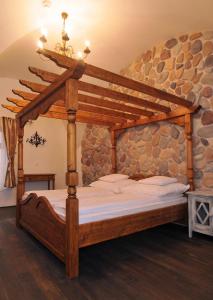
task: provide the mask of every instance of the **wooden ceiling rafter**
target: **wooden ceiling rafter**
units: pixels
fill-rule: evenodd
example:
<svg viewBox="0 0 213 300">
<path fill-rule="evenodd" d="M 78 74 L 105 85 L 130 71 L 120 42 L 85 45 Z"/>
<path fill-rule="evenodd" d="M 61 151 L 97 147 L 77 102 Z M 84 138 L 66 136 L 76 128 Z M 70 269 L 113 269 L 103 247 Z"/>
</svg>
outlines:
<svg viewBox="0 0 213 300">
<path fill-rule="evenodd" d="M 66 81 L 71 78 L 77 80 L 81 78 L 84 72 L 85 68 L 85 63 L 82 61 L 75 61 L 75 65 L 73 69 L 68 70 L 63 73 L 57 81 L 46 87 L 46 89 L 35 98 L 35 100 L 30 103 L 21 110 L 17 115 L 20 121 L 20 125 L 23 126 L 30 119 L 36 119 L 41 114 L 45 114 L 53 103 L 59 99 L 60 99 L 60 94 Z"/>
<path fill-rule="evenodd" d="M 28 105 L 32 100 L 16 99 L 18 98 L 7 97 L 7 101 L 14 104 L 19 107 L 23 107 L 22 108 Z M 64 107 L 55 105 L 52 105 L 49 110 L 49 111 L 61 113 L 65 114 L 66 112 Z"/>
<path fill-rule="evenodd" d="M 105 118 L 103 119 L 98 116 L 94 116 L 93 114 L 93 118 L 91 118 L 91 114 L 87 114 L 85 113 L 83 114 L 78 112 L 76 118 L 77 122 L 92 124 L 99 125 L 107 126 L 111 127 L 115 124 L 112 122 L 109 121 L 111 120 Z M 49 118 L 59 119 L 63 120 L 67 120 L 67 114 L 62 113 L 58 112 L 50 111 L 48 113 L 44 114 L 41 115 L 41 116 Z M 7 105 L 2 104 L 2 107 L 14 113 L 19 113 L 22 109 L 22 107 Z"/>
<path fill-rule="evenodd" d="M 168 107 L 152 102 L 150 102 L 141 98 L 140 98 L 115 91 L 89 83 L 80 81 L 78 82 L 79 86 L 79 90 L 88 93 L 93 94 L 104 97 L 114 100 L 122 101 L 127 104 L 137 105 L 138 106 L 167 113 L 171 111 Z M 32 91 L 38 93 L 42 93 L 49 86 L 42 84 L 33 82 L 26 80 L 20 80 L 19 83 L 28 88 Z M 59 97 L 63 98 L 64 96 L 64 90 L 65 89 L 61 90 L 61 96 Z M 153 114 L 151 113 L 153 112 L 149 111 L 147 112 Z"/>
<path fill-rule="evenodd" d="M 126 112 L 136 115 L 140 116 L 142 115 L 146 116 L 150 116 L 154 114 L 153 113 L 149 111 L 144 110 L 140 108 L 135 107 L 113 101 L 91 96 L 84 94 L 79 93 L 78 96 L 78 101 L 81 103 L 89 104 L 107 108 L 114 110 Z M 35 98 L 38 94 L 32 93 L 27 92 L 14 89 L 16 90 L 12 90 L 15 95 L 17 95 L 26 100 L 34 100 Z M 64 106 L 64 100 L 59 100 L 55 103 L 57 103 L 57 105 Z"/>
<path fill-rule="evenodd" d="M 27 92 L 17 90 L 13 90 L 14 94 L 18 95 L 23 98 L 21 99 L 19 99 L 8 97 L 7 98 L 8 101 L 20 107 L 22 107 L 26 106 L 29 102 L 34 100 L 35 95 L 33 94 L 27 93 L 25 97 L 25 93 Z M 55 104 L 51 106 L 49 112 L 57 113 L 61 113 L 65 114 L 66 112 L 64 106 L 64 101 L 60 100 L 58 100 Z M 169 120 L 169 122 L 173 123 L 180 126 L 184 126 L 185 123 L 183 115 L 175 117 L 174 118 Z M 61 118 L 64 119 L 66 119 L 66 117 Z M 130 124 L 133 125 L 133 123 Z M 91 124 L 91 119 L 90 122 Z M 189 112 L 191 112 L 190 110 Z"/>
<path fill-rule="evenodd" d="M 187 108 L 192 106 L 192 103 L 189 101 L 156 88 L 147 85 L 141 82 L 123 76 L 103 69 L 89 64 L 85 64 L 85 68 L 84 75 L 85 75 L 101 80 L 139 92 L 147 95 L 179 105 Z M 75 60 L 59 54 L 53 51 L 45 49 L 39 49 L 37 53 L 41 54 L 55 62 L 59 66 L 68 69 L 72 69 L 74 65 Z"/>
<path fill-rule="evenodd" d="M 195 111 L 196 107 L 189 101 L 134 80 L 102 69 L 85 63 L 81 61 L 69 58 L 51 51 L 43 49 L 38 52 L 49 58 L 59 66 L 66 69 L 62 74 L 58 74 L 33 67 L 29 67 L 30 71 L 44 81 L 50 83 L 47 85 L 26 80 L 20 80 L 21 84 L 30 89 L 33 93 L 16 89 L 12 92 L 23 99 L 8 98 L 8 100 L 19 107 L 14 107 L 6 105 L 2 106 L 17 113 L 17 117 L 20 121 L 20 126 L 24 126 L 27 121 L 31 119 L 37 119 L 40 114 L 49 117 L 53 117 L 61 119 L 67 119 L 67 109 L 65 105 L 65 84 L 70 79 L 74 79 L 77 91 L 78 100 L 77 111 L 77 121 L 79 121 L 109 126 L 114 130 L 118 130 L 159 121 L 166 120 L 182 126 L 183 124 L 183 116 L 191 113 Z M 180 107 L 172 112 L 170 107 L 152 101 L 152 99 L 148 100 L 108 88 L 79 80 L 84 75 L 99 79 L 126 89 L 136 91 L 143 94 L 175 104 Z"/>
<path fill-rule="evenodd" d="M 110 116 L 115 118 L 119 118 L 117 120 L 117 122 L 123 123 L 127 120 L 125 119 L 134 120 L 140 119 L 139 118 L 139 116 L 127 114 L 120 112 L 102 108 L 85 104 L 79 104 L 78 111 L 83 112 L 90 112 L 102 115 Z M 32 100 L 27 100 L 19 99 L 8 97 L 7 100 L 20 107 L 24 107 L 29 104 Z M 64 106 L 60 105 L 52 105 L 49 110 L 50 111 L 62 113 L 66 114 L 66 111 Z"/>
<path fill-rule="evenodd" d="M 39 95 L 36 93 L 32 93 L 28 92 L 15 89 L 12 89 L 12 91 L 14 94 L 19 96 L 25 100 L 33 100 Z"/>
<path fill-rule="evenodd" d="M 24 86 L 30 89 L 32 92 L 39 93 L 39 94 L 45 91 L 50 85 L 46 85 L 39 83 L 33 82 L 26 80 L 21 80 L 23 79 L 19 80 L 19 83 Z M 62 97 L 64 97 L 64 92 L 63 95 Z"/>
<path fill-rule="evenodd" d="M 80 102 L 95 105 L 103 107 L 108 108 L 115 110 L 126 112 L 136 115 L 141 116 L 152 116 L 153 114 L 153 113 L 147 110 L 145 110 L 141 108 L 135 107 L 121 103 L 114 101 L 97 97 L 95 97 L 88 95 L 79 93 L 78 96 L 79 103 Z"/>
<path fill-rule="evenodd" d="M 25 100 L 29 100 L 32 101 L 36 99 L 36 97 L 40 94 L 36 93 L 32 93 L 28 92 L 15 89 L 13 89 L 12 92 L 16 95 L 20 97 Z M 53 104 L 60 106 L 65 106 L 64 100 L 58 100 Z"/>
<path fill-rule="evenodd" d="M 106 88 L 82 81 L 78 80 L 78 89 L 81 91 L 88 93 L 93 94 L 104 97 L 114 100 L 122 101 L 127 104 L 131 104 L 135 105 L 149 109 L 167 113 L 171 111 L 170 108 L 157 103 L 151 102 L 147 100 L 127 94 L 123 93 L 107 88 Z M 44 81 L 51 83 L 55 82 L 59 77 L 60 75 L 33 67 L 29 67 L 30 72 L 37 76 Z M 32 82 L 26 81 L 21 81 L 21 83 L 28 87 L 32 90 L 37 92 L 41 92 L 48 86 L 42 85 L 40 85 Z"/>
<path fill-rule="evenodd" d="M 116 100 L 121 101 L 125 103 L 134 105 L 159 112 L 163 112 L 168 113 L 170 110 L 170 108 L 157 103 L 142 99 L 142 98 L 137 97 L 117 91 L 85 82 L 79 80 L 78 85 L 79 90 L 88 93 L 94 94 L 100 96 L 109 98 L 113 100 Z"/>
<path fill-rule="evenodd" d="M 37 76 L 43 81 L 50 83 L 52 83 L 56 81 L 60 75 L 55 73 L 44 70 L 34 67 L 31 66 L 28 68 L 31 73 Z"/>
<path fill-rule="evenodd" d="M 140 116 L 127 113 L 114 110 L 109 109 L 107 108 L 103 108 L 98 106 L 85 104 L 79 103 L 79 105 L 78 106 L 80 111 L 87 111 L 92 112 L 103 115 L 113 116 L 118 117 L 123 119 L 123 121 L 133 120 L 137 120 L 141 117 Z"/>
</svg>

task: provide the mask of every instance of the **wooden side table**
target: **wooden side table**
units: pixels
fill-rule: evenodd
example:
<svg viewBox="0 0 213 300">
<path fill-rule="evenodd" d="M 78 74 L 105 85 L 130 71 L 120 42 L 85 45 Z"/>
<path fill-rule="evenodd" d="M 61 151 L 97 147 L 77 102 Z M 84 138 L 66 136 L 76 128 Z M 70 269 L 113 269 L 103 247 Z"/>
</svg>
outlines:
<svg viewBox="0 0 213 300">
<path fill-rule="evenodd" d="M 24 174 L 24 182 L 32 182 L 47 181 L 48 183 L 48 190 L 50 190 L 51 182 L 52 180 L 52 188 L 54 191 L 55 187 L 55 174 L 50 174 L 46 173 L 48 174 Z"/>
<path fill-rule="evenodd" d="M 213 192 L 203 191 L 193 191 L 187 193 L 188 195 L 188 215 L 189 219 L 188 224 L 189 232 L 189 236 L 191 239 L 193 231 L 213 236 Z"/>
</svg>

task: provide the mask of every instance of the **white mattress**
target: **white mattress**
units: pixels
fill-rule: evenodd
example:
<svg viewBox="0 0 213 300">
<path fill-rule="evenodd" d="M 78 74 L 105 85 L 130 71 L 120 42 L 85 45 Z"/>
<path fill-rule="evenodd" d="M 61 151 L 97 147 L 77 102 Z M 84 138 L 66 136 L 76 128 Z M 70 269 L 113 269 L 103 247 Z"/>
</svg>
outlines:
<svg viewBox="0 0 213 300">
<path fill-rule="evenodd" d="M 179 195 L 167 197 L 158 197 L 145 194 L 144 196 L 128 193 L 115 194 L 112 192 L 91 187 L 81 187 L 77 189 L 77 196 L 79 200 L 79 223 L 83 224 L 91 222 L 114 218 L 116 217 L 138 213 L 179 204 L 186 203 L 187 199 L 183 195 Z M 64 220 L 66 216 L 66 204 L 67 190 L 43 190 L 41 191 L 34 191 L 26 192 L 23 198 L 25 198 L 31 193 L 35 193 L 39 196 L 45 196 L 49 201 L 53 207 L 56 213 Z"/>
</svg>

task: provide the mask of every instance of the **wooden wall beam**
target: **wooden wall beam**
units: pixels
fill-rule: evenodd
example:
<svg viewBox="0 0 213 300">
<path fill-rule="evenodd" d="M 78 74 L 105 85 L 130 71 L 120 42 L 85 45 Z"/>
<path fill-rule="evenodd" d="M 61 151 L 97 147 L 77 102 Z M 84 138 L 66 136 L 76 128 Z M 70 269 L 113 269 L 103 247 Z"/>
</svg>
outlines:
<svg viewBox="0 0 213 300">
<path fill-rule="evenodd" d="M 186 114 L 185 117 L 185 127 L 186 145 L 187 163 L 187 172 L 188 182 L 190 185 L 190 190 L 192 191 L 194 190 L 194 186 L 193 167 L 193 149 L 192 134 L 193 130 L 192 126 L 192 118 L 191 114 Z"/>
<path fill-rule="evenodd" d="M 192 106 L 191 102 L 166 92 L 150 86 L 143 84 L 145 83 L 139 82 L 134 80 L 114 73 L 94 66 L 87 64 L 85 66 L 85 75 L 99 79 L 114 84 L 146 94 L 155 98 L 158 98 L 176 104 L 180 105 L 187 108 Z M 53 51 L 48 50 L 44 49 L 38 49 L 38 53 L 42 54 L 50 59 L 55 62 L 58 66 L 66 68 L 73 68 L 75 60 L 71 58 L 61 55 Z"/>
<path fill-rule="evenodd" d="M 186 114 L 190 114 L 195 112 L 198 108 L 199 107 L 194 107 L 190 108 L 180 108 L 167 114 L 164 114 L 162 113 L 149 118 L 145 118 L 138 120 L 134 122 L 130 122 L 127 124 L 113 126 L 113 130 L 117 130 L 135 127 L 138 126 L 152 123 L 162 121 L 168 121 L 174 118 L 181 117 L 179 116 L 183 116 Z"/>
</svg>

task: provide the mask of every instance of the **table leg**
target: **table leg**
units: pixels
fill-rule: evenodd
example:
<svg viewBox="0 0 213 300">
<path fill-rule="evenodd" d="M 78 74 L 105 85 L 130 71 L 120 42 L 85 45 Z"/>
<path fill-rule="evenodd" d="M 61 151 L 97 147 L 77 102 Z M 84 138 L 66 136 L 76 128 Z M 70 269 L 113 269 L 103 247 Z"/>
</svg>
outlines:
<svg viewBox="0 0 213 300">
<path fill-rule="evenodd" d="M 48 190 L 50 190 L 50 179 L 48 179 Z"/>
<path fill-rule="evenodd" d="M 55 190 L 55 178 L 53 178 L 52 183 L 53 190 Z"/>
</svg>

